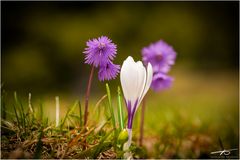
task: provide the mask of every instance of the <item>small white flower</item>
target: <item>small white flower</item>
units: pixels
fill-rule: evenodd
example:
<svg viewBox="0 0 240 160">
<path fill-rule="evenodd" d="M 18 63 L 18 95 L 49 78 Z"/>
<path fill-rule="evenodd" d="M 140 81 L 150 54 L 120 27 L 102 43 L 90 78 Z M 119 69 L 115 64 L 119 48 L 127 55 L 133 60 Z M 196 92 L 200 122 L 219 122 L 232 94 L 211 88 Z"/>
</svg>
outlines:
<svg viewBox="0 0 240 160">
<path fill-rule="evenodd" d="M 135 62 L 131 56 L 129 56 L 123 63 L 122 68 L 121 66 L 120 78 L 123 91 L 128 110 L 131 114 L 132 115 L 134 115 L 141 102 L 143 98 L 147 92 L 151 84 L 153 75 L 152 66 L 149 62 L 147 68 L 147 72 L 141 61 Z M 131 128 L 132 127 L 128 126 L 130 130 Z"/>
<path fill-rule="evenodd" d="M 134 116 L 137 109 L 143 98 L 149 89 L 150 86 L 152 81 L 153 73 L 152 66 L 149 62 L 146 70 L 141 61 L 135 62 L 133 58 L 130 55 L 123 63 L 120 73 L 120 79 L 124 96 L 128 112 L 128 123 L 127 127 L 129 135 L 128 147 L 129 147 L 131 143 L 132 131 L 132 125 Z"/>
</svg>

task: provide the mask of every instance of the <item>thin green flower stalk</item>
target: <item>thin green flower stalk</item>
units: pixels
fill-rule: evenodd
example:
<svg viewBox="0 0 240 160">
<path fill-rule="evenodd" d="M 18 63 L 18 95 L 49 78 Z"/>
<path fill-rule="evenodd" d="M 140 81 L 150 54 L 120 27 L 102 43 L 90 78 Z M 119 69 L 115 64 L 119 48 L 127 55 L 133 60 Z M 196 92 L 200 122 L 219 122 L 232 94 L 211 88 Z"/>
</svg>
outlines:
<svg viewBox="0 0 240 160">
<path fill-rule="evenodd" d="M 116 123 L 113 109 L 112 104 L 111 94 L 110 89 L 108 84 L 106 82 L 106 87 L 107 93 L 109 104 L 109 110 L 111 114 L 112 124 L 115 131 L 116 129 Z"/>
<path fill-rule="evenodd" d="M 118 117 L 120 128 L 120 130 L 123 130 L 124 128 L 124 118 L 122 105 L 122 101 L 121 90 L 119 86 L 118 87 Z"/>
<path fill-rule="evenodd" d="M 109 110 L 111 114 L 112 118 L 112 124 L 114 129 L 116 129 L 116 122 L 113 109 L 112 105 L 112 101 L 110 89 L 108 84 L 106 82 L 106 87 L 108 99 L 109 105 Z"/>
<path fill-rule="evenodd" d="M 112 102 L 110 89 L 108 84 L 106 82 L 106 87 L 107 93 L 109 104 L 109 110 L 111 114 L 112 123 L 114 132 L 114 149 L 116 149 L 117 137 L 116 122 L 114 112 L 112 105 Z"/>
</svg>

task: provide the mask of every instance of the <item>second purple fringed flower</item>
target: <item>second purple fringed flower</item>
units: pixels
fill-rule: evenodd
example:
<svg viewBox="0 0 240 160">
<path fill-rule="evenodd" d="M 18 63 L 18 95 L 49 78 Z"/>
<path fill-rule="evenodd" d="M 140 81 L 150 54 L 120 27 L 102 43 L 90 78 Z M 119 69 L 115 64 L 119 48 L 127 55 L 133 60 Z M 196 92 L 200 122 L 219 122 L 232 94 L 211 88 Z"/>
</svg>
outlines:
<svg viewBox="0 0 240 160">
<path fill-rule="evenodd" d="M 120 65 L 116 65 L 111 62 L 109 62 L 104 65 L 100 66 L 99 72 L 98 73 L 98 77 L 100 81 L 108 80 L 113 79 L 115 79 L 117 75 L 118 74 L 120 69 Z"/>
</svg>

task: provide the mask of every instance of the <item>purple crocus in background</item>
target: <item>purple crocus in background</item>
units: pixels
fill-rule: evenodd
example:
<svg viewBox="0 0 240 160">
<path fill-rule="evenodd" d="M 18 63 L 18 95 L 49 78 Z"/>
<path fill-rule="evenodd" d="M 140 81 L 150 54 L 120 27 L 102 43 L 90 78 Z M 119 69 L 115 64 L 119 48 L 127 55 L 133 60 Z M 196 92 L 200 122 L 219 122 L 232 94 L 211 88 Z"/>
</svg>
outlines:
<svg viewBox="0 0 240 160">
<path fill-rule="evenodd" d="M 91 70 L 89 79 L 86 93 L 85 98 L 85 107 L 84 120 L 84 124 L 85 126 L 87 122 L 88 110 L 88 101 L 90 93 L 91 85 L 94 72 L 94 68 L 99 68 L 98 77 L 100 81 L 115 79 L 119 72 L 121 66 L 113 64 L 113 62 L 112 62 L 115 57 L 117 53 L 117 47 L 109 38 L 105 36 L 102 36 L 98 38 L 95 38 L 86 42 L 87 47 L 86 47 L 84 52 L 85 56 L 85 63 L 92 65 L 92 69 Z"/>
</svg>

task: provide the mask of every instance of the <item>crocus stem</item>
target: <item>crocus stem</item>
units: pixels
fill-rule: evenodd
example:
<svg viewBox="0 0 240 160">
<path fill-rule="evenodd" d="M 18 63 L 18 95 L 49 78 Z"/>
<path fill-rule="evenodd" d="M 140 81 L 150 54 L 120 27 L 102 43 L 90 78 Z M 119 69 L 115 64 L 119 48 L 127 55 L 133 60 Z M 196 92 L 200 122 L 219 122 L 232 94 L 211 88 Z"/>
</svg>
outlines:
<svg viewBox="0 0 240 160">
<path fill-rule="evenodd" d="M 131 147 L 132 137 L 132 129 L 127 129 L 128 133 L 128 140 L 127 145 L 129 150 L 130 145 Z"/>
<path fill-rule="evenodd" d="M 132 129 L 127 128 L 128 136 L 128 140 L 124 145 L 123 149 L 124 151 L 128 150 L 131 145 L 132 139 Z"/>
<path fill-rule="evenodd" d="M 84 121 L 84 127 L 87 123 L 88 113 L 88 103 L 90 92 L 92 81 L 94 71 L 94 67 L 93 65 L 91 70 L 89 79 L 86 93 L 85 98 L 85 106 Z"/>
<path fill-rule="evenodd" d="M 124 152 L 125 150 L 124 157 L 126 159 L 131 159 L 132 155 L 130 151 L 129 152 L 130 145 L 131 147 L 132 137 L 132 129 L 127 128 L 128 134 L 128 141 L 124 144 L 123 149 Z"/>
<path fill-rule="evenodd" d="M 146 98 L 147 97 L 143 98 L 142 105 L 141 113 L 140 128 L 140 132 L 139 145 L 142 146 L 143 137 L 144 131 L 144 117 L 146 102 Z"/>
</svg>

